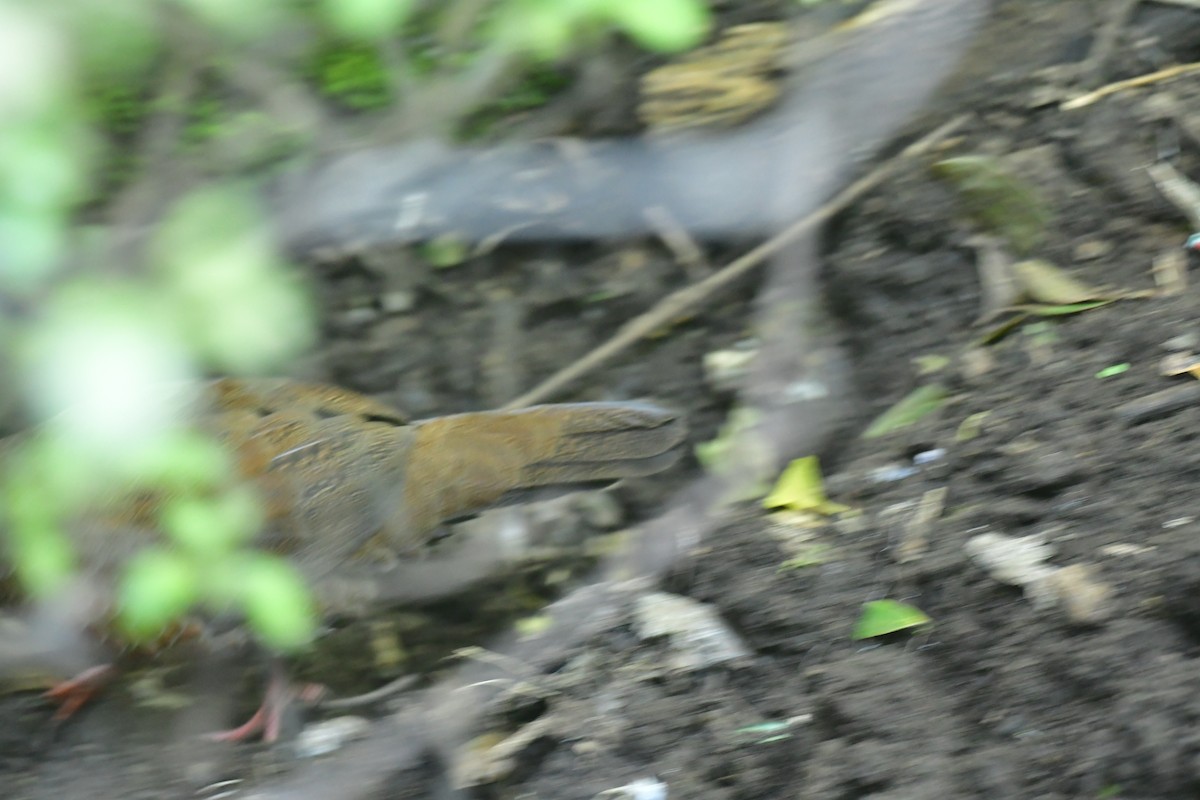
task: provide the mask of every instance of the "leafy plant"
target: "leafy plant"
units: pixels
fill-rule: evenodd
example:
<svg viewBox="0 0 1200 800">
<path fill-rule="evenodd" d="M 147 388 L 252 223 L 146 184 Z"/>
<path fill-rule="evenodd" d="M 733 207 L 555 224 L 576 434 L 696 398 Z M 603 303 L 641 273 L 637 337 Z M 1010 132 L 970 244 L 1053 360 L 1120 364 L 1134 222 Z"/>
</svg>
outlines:
<svg viewBox="0 0 1200 800">
<path fill-rule="evenodd" d="M 853 630 L 852 638 L 856 640 L 872 638 L 927 625 L 932 621 L 926 614 L 916 607 L 895 600 L 883 599 L 865 603 L 862 613 Z"/>
<path fill-rule="evenodd" d="M 134 638 L 149 637 L 197 603 L 241 611 L 265 642 L 285 650 L 308 640 L 316 618 L 302 581 L 286 562 L 250 547 L 264 517 L 258 498 L 235 480 L 228 457 L 217 443 L 188 428 L 186 411 L 203 376 L 212 372 L 242 374 L 277 369 L 313 342 L 315 317 L 304 281 L 273 249 L 256 192 L 243 173 L 302 149 L 312 136 L 322 90 L 357 112 L 390 105 L 398 70 L 408 78 L 425 76 L 437 47 L 419 46 L 394 65 L 387 56 L 403 34 L 474 7 L 464 2 L 433 4 L 396 0 L 257 0 L 184 0 L 168 6 L 149 0 L 68 0 L 55 4 L 0 0 L 0 241 L 0 366 L 6 387 L 39 425 L 4 451 L 0 529 L 18 577 L 34 598 L 57 592 L 75 576 L 80 557 L 71 546 L 78 523 L 120 493 L 152 498 L 143 522 L 163 535 L 132 558 L 118 583 L 120 625 Z M 699 0 L 502 0 L 440 54 L 451 67 L 465 68 L 475 51 L 532 60 L 561 58 L 574 44 L 615 28 L 650 48 L 670 50 L 694 45 L 707 33 L 708 12 Z M 186 175 L 193 188 L 180 193 L 170 174 Z"/>
</svg>

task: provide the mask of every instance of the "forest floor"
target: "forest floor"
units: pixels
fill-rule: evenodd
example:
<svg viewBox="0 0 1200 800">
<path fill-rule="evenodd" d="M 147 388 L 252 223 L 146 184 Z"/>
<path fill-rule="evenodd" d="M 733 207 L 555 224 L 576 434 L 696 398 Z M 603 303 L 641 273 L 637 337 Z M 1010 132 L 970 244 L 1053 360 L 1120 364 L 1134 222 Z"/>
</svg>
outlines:
<svg viewBox="0 0 1200 800">
<path fill-rule="evenodd" d="M 704 800 L 767 798 L 1195 798 L 1200 790 L 1200 401 L 1131 420 L 1127 404 L 1196 379 L 1161 375 L 1160 360 L 1172 350 L 1200 352 L 1196 291 L 1126 300 L 1068 316 L 1033 318 L 985 347 L 978 259 L 956 190 L 931 172 L 932 157 L 905 163 L 891 180 L 839 215 L 822 236 L 823 283 L 853 359 L 857 399 L 851 431 L 822 456 L 828 494 L 858 513 L 803 532 L 807 566 L 782 567 L 798 550 L 773 516 L 752 504 L 674 567 L 660 588 L 712 606 L 749 654 L 701 670 L 672 669 L 664 642 L 639 639 L 629 618 L 599 632 L 547 674 L 529 676 L 532 701 L 507 713 L 510 730 L 530 732 L 507 766 L 472 791 L 481 797 L 583 800 L 635 780 L 662 781 L 671 797 Z M 1031 253 L 1090 285 L 1156 290 L 1152 264 L 1181 251 L 1188 225 L 1144 169 L 1173 145 L 1178 170 L 1200 177 L 1200 80 L 1187 77 L 1110 95 L 1075 111 L 1060 108 L 1062 78 L 1094 52 L 1099 4 L 1085 0 L 1000 1 L 958 74 L 909 128 L 910 138 L 961 112 L 974 114 L 948 154 L 989 154 L 1037 190 L 1052 212 L 1044 236 Z M 655 243 L 510 249 L 411 280 L 412 307 L 363 313 L 361 300 L 387 290 L 371 272 L 347 265 L 319 270 L 327 339 L 313 361 L 322 377 L 394 401 L 419 416 L 497 405 L 581 355 L 692 276 Z M 49 709 L 34 694 L 0 697 L 0 792 L 7 797 L 153 798 L 252 794 L 293 767 L 271 747 L 247 746 L 218 769 L 178 742 L 174 710 L 161 686 L 146 703 L 133 676 L 47 740 Z M 748 338 L 756 284 L 751 280 L 710 309 L 680 323 L 573 386 L 570 399 L 649 397 L 687 411 L 696 442 L 714 438 L 731 398 L 708 385 L 702 358 Z M 477 597 L 399 613 L 386 624 L 412 663 L 434 670 L 460 647 L 488 644 L 485 631 L 529 614 L 563 582 L 566 566 L 509 579 L 499 611 Z M 1054 548 L 1052 566 L 1089 565 L 1088 597 L 1103 596 L 1097 609 L 1040 603 L 988 574 L 968 553 L 967 541 L 982 533 L 1040 537 Z M 1120 29 L 1094 86 L 1200 58 L 1200 11 L 1143 2 Z M 922 629 L 863 642 L 850 636 L 865 602 L 886 597 L 914 605 L 934 621 Z M 936 382 L 948 390 L 940 407 L 908 427 L 877 439 L 857 436 L 873 419 L 920 386 Z M 646 519 L 700 468 L 693 459 L 665 475 L 622 488 L 617 496 L 624 520 Z M 319 657 L 301 668 L 347 694 L 384 682 L 377 656 L 361 667 Z M 392 775 L 375 796 L 435 797 L 438 785 L 429 766 Z M 338 632 L 362 650 L 383 622 Z M 249 704 L 258 673 L 237 679 Z M 737 251 L 723 246 L 708 254 L 714 264 Z"/>
</svg>

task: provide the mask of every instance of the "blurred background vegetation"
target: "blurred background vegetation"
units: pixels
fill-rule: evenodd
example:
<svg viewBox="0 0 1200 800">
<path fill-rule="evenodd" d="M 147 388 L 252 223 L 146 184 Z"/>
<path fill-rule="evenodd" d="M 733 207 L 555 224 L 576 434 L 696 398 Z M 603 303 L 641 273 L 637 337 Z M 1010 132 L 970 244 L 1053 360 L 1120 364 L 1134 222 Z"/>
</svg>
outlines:
<svg viewBox="0 0 1200 800">
<path fill-rule="evenodd" d="M 304 272 L 277 253 L 257 183 L 335 147 L 429 135 L 463 138 L 485 134 L 489 120 L 542 101 L 565 82 L 557 66 L 569 52 L 620 34 L 649 50 L 674 51 L 697 45 L 709 31 L 708 10 L 701 0 L 254 0 L 0 1 L 0 356 L 0 417 L 27 433 L 4 444 L 1 530 L 18 581 L 33 598 L 55 593 L 81 568 L 68 533 L 73 516 L 101 509 L 106 498 L 148 492 L 157 497 L 155 526 L 163 536 L 128 563 L 117 594 L 120 620 L 129 635 L 149 638 L 196 603 L 243 611 L 266 643 L 284 650 L 307 642 L 314 622 L 306 588 L 288 564 L 247 547 L 263 520 L 256 496 L 233 480 L 229 459 L 217 443 L 187 427 L 187 410 L 206 376 L 279 373 L 317 338 L 318 325 Z"/>
</svg>

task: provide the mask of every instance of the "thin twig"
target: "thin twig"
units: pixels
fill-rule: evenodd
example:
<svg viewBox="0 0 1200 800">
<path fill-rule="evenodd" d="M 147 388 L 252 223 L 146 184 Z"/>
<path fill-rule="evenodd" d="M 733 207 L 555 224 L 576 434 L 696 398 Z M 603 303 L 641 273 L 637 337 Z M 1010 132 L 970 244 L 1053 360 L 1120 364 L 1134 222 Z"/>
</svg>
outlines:
<svg viewBox="0 0 1200 800">
<path fill-rule="evenodd" d="M 318 704 L 322 710 L 350 710 L 375 704 L 394 695 L 407 690 L 417 682 L 419 676 L 408 674 L 400 677 L 370 692 L 344 698 L 328 700 L 321 700 Z"/>
<path fill-rule="evenodd" d="M 663 206 L 655 206 L 645 210 L 644 215 L 652 229 L 691 278 L 698 280 L 708 276 L 712 271 L 703 250 L 680 222 Z"/>
<path fill-rule="evenodd" d="M 1074 110 L 1091 104 L 1107 96 L 1128 89 L 1137 88 L 1191 74 L 1200 71 L 1200 62 L 1192 62 L 1174 66 L 1132 78 L 1108 84 L 1088 93 L 1075 97 L 1060 104 L 1060 110 Z"/>
<path fill-rule="evenodd" d="M 1138 424 L 1166 417 L 1200 402 L 1200 382 L 1189 382 L 1125 403 L 1115 409 L 1116 417 L 1128 424 Z"/>
<path fill-rule="evenodd" d="M 613 337 L 578 360 L 559 371 L 530 391 L 506 404 L 505 408 L 518 408 L 544 401 L 570 383 L 605 363 L 624 350 L 685 314 L 693 312 L 719 290 L 724 288 L 800 237 L 822 224 L 881 183 L 895 172 L 900 163 L 924 154 L 963 125 L 971 115 L 960 115 L 925 136 L 847 187 L 831 201 L 732 262 L 706 279 L 672 293 L 646 312 L 625 324 Z"/>
</svg>

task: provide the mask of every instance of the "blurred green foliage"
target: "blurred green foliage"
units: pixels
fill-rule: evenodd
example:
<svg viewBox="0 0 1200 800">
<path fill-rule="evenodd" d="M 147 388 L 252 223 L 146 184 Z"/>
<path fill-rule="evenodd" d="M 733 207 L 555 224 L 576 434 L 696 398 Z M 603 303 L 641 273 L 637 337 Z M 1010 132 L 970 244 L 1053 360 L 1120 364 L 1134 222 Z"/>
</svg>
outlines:
<svg viewBox="0 0 1200 800">
<path fill-rule="evenodd" d="M 551 64 L 541 63 L 531 66 L 521 82 L 503 95 L 485 104 L 461 121 L 457 131 L 463 139 L 468 141 L 482 137 L 492 130 L 497 123 L 521 112 L 544 106 L 554 95 L 568 86 L 570 81 L 566 74 Z"/>
<path fill-rule="evenodd" d="M 389 78 L 378 50 L 368 45 L 355 44 L 328 50 L 318 56 L 315 71 L 319 88 L 326 95 L 336 100 L 348 108 L 356 110 L 366 110 L 384 107 L 390 104 L 392 97 Z"/>
<path fill-rule="evenodd" d="M 281 650 L 302 646 L 314 631 L 316 616 L 307 588 L 287 562 L 252 548 L 264 517 L 257 497 L 235 479 L 230 458 L 216 442 L 188 427 L 188 412 L 207 373 L 249 374 L 277 370 L 315 341 L 315 316 L 304 279 L 275 252 L 258 192 L 245 173 L 307 151 L 316 122 L 271 95 L 257 96 L 237 79 L 266 65 L 313 95 L 357 113 L 393 106 L 399 86 L 439 70 L 466 69 L 487 55 L 511 55 L 531 65 L 531 79 L 493 103 L 494 115 L 540 103 L 565 82 L 553 64 L 575 46 L 615 28 L 652 50 L 677 50 L 697 45 L 709 31 L 708 11 L 700 0 L 515 0 L 437 3 L 408 0 L 127 0 L 117 3 L 100 0 L 0 0 L 0 281 L 0 370 L 38 426 L 26 436 L 3 445 L 0 521 L 7 556 L 31 596 L 55 592 L 78 574 L 80 560 L 97 545 L 75 549 L 118 496 L 149 498 L 141 525 L 155 531 L 115 577 L 119 623 L 131 638 L 151 638 L 196 605 L 242 612 L 265 642 Z M 151 219 L 111 220 L 105 212 L 129 199 L 122 192 L 149 186 L 167 200 L 151 208 Z M 157 170 L 191 164 L 193 188 L 181 194 Z M 480 12 L 464 26 L 459 18 L 472 9 Z M 448 46 L 436 32 L 454 29 Z"/>
</svg>

